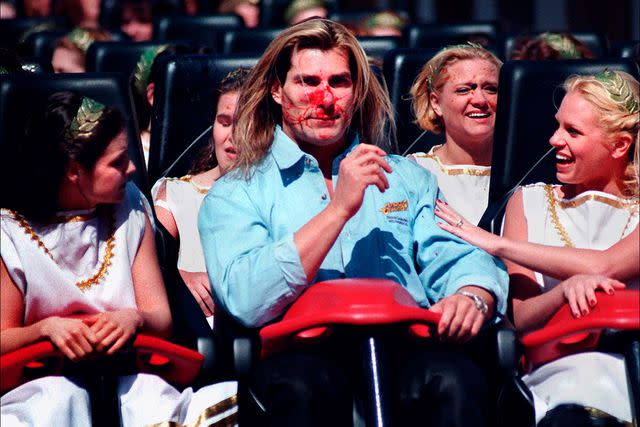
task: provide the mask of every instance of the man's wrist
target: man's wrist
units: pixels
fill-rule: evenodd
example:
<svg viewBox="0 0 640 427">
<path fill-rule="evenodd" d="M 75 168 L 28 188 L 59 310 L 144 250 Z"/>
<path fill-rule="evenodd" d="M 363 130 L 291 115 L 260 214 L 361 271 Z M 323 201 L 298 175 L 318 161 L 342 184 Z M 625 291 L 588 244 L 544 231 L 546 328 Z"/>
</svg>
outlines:
<svg viewBox="0 0 640 427">
<path fill-rule="evenodd" d="M 330 202 L 324 210 L 330 215 L 330 217 L 342 223 L 342 225 L 345 225 L 351 217 L 348 212 L 336 206 L 334 202 Z"/>
<path fill-rule="evenodd" d="M 472 300 L 476 307 L 476 308 L 480 313 L 485 314 L 489 313 L 489 304 L 486 299 L 477 293 L 473 292 L 463 289 L 458 289 L 456 292 L 457 295 L 461 295 L 466 297 Z"/>
</svg>

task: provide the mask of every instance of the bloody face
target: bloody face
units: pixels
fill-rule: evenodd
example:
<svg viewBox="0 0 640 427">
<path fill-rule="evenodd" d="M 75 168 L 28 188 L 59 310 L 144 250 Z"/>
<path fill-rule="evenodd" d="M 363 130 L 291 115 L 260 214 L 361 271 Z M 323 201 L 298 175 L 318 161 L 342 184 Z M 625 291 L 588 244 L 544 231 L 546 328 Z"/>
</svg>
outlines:
<svg viewBox="0 0 640 427">
<path fill-rule="evenodd" d="M 334 48 L 329 50 L 311 49 L 303 49 L 292 54 L 290 68 L 283 83 L 275 82 L 272 88 L 273 100 L 282 107 L 282 127 L 284 132 L 297 143 L 321 146 L 344 144 L 344 138 L 353 114 L 354 89 L 350 71 L 348 53 L 342 49 Z"/>
</svg>

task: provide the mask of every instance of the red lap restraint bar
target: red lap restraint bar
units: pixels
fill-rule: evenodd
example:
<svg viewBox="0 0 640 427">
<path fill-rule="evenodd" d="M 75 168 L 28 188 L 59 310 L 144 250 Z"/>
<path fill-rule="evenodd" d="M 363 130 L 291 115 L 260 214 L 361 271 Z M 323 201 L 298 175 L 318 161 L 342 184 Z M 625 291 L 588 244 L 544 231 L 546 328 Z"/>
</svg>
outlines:
<svg viewBox="0 0 640 427">
<path fill-rule="evenodd" d="M 596 350 L 601 333 L 604 329 L 623 330 L 640 330 L 640 290 L 621 290 L 612 295 L 601 292 L 597 293 L 598 301 L 589 314 L 578 318 L 574 318 L 567 303 L 561 307 L 543 328 L 527 334 L 521 339 L 525 349 L 525 367 L 528 372 L 536 367 L 570 354 L 594 350 Z"/>
<path fill-rule="evenodd" d="M 317 340 L 330 334 L 332 325 L 386 325 L 402 323 L 408 323 L 410 333 L 420 338 L 427 338 L 434 335 L 433 331 L 440 319 L 441 315 L 420 307 L 406 289 L 396 282 L 383 279 L 342 279 L 317 283 L 309 287 L 292 305 L 280 321 L 264 327 L 260 330 L 262 357 L 282 351 L 295 342 Z"/>
<path fill-rule="evenodd" d="M 137 372 L 155 374 L 174 384 L 181 385 L 188 385 L 197 377 L 205 358 L 198 352 L 155 337 L 144 335 L 139 335 L 134 339 L 133 350 Z M 25 382 L 39 377 L 64 374 L 64 365 L 70 362 L 48 341 L 36 343 L 0 356 L 0 392 L 4 393 L 20 385 Z M 96 359 L 96 366 L 99 370 L 100 359 Z"/>
</svg>

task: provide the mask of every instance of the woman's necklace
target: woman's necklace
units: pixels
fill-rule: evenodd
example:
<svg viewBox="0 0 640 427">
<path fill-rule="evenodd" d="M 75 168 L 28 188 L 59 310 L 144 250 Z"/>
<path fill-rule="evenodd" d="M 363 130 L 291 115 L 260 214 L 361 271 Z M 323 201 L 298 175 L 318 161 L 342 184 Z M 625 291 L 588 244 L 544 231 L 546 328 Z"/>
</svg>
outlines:
<svg viewBox="0 0 640 427">
<path fill-rule="evenodd" d="M 179 180 L 190 183 L 192 186 L 198 193 L 207 195 L 206 194 L 208 193 L 209 189 L 208 187 L 205 187 L 195 182 L 192 175 L 186 175 L 180 178 L 179 179 Z"/>
<path fill-rule="evenodd" d="M 86 279 L 76 282 L 74 285 L 84 292 L 94 285 L 99 283 L 106 274 L 110 265 L 115 245 L 115 210 L 111 208 L 110 222 L 109 226 L 108 237 L 106 241 L 106 248 L 104 258 L 96 273 L 92 276 Z M 20 214 L 12 210 L 2 209 L 10 212 L 19 225 L 44 252 L 58 265 L 59 265 L 51 252 L 46 246 L 40 237 L 25 218 Z"/>
<path fill-rule="evenodd" d="M 554 187 L 549 184 L 544 186 L 549 208 L 550 216 L 555 229 L 564 244 L 565 247 L 575 247 L 575 246 L 572 240 L 569 236 L 566 230 L 560 221 L 557 213 L 556 206 L 557 204 L 554 193 Z M 637 205 L 636 205 L 629 209 L 629 215 L 626 223 L 623 229 L 619 241 L 624 237 L 634 215 Z"/>
</svg>

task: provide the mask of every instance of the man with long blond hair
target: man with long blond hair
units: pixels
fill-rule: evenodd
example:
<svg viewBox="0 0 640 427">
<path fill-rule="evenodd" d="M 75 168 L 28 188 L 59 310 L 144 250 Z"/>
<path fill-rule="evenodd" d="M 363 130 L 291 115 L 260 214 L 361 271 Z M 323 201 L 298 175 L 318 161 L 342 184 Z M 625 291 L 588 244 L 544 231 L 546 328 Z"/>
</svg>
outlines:
<svg viewBox="0 0 640 427">
<path fill-rule="evenodd" d="M 416 164 L 401 157 L 388 155 L 381 147 L 393 148 L 389 134 L 393 134 L 392 110 L 387 93 L 370 70 L 364 52 L 352 34 L 343 25 L 315 18 L 285 30 L 273 41 L 249 77 L 238 103 L 233 139 L 237 152 L 235 169 L 213 186 L 200 211 L 199 225 L 208 272 L 217 304 L 246 326 L 259 327 L 279 317 L 304 290 L 316 282 L 344 277 L 390 278 L 404 286 L 420 305 L 443 314 L 437 330 L 444 340 L 465 341 L 479 333 L 480 327 L 505 309 L 507 280 L 503 265 L 495 259 L 438 228 L 433 211 L 439 193 L 435 178 Z M 265 409 L 260 425 L 351 425 L 353 384 L 347 349 L 335 343 L 316 353 L 286 353 L 261 361 L 252 379 L 252 390 Z M 486 390 L 483 374 L 469 358 L 457 352 L 431 352 L 407 343 L 402 355 L 390 355 L 399 407 L 394 410 L 398 425 L 422 424 L 458 426 L 484 426 Z"/>
</svg>

